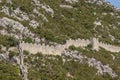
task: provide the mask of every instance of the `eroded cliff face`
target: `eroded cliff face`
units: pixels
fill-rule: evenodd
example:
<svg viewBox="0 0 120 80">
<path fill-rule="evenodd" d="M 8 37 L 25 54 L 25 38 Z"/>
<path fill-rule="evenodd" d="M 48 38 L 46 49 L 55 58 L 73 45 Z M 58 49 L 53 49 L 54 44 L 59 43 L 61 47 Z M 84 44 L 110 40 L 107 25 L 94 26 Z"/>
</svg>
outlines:
<svg viewBox="0 0 120 80">
<path fill-rule="evenodd" d="M 37 60 L 35 61 L 39 60 L 40 52 L 41 54 L 47 56 L 45 55 L 53 56 L 56 60 L 55 56 L 58 56 L 65 60 L 70 56 L 70 60 L 76 60 L 80 62 L 76 65 L 83 64 L 87 64 L 88 66 L 96 69 L 96 75 L 101 75 L 103 76 L 108 74 L 112 79 L 116 79 L 115 78 L 119 79 L 120 75 L 118 70 L 117 72 L 116 69 L 118 69 L 119 64 L 117 64 L 118 61 L 119 63 L 120 43 L 120 38 L 119 34 L 120 30 L 120 11 L 115 8 L 108 3 L 107 3 L 102 0 L 63 0 L 59 1 L 35 0 L 0 0 L 0 54 L 0 59 L 5 61 L 12 62 L 18 65 L 21 72 L 22 80 L 26 80 L 33 79 L 29 77 L 31 76 L 35 73 L 30 73 L 32 72 L 31 68 L 34 70 L 37 76 L 34 80 L 42 78 L 39 76 L 39 72 L 41 69 L 37 68 L 40 66 L 36 65 L 39 61 L 35 64 L 33 63 L 35 59 L 30 55 L 37 56 Z M 67 76 L 71 77 L 72 79 L 76 77 L 75 76 L 66 71 Z M 111 63 L 108 59 L 112 59 Z M 36 67 L 37 70 L 33 69 Z M 114 62 L 115 60 L 116 62 L 115 64 Z M 73 64 L 75 63 L 70 62 Z M 101 56 L 101 58 L 98 57 Z M 48 65 L 48 63 L 45 64 Z M 41 75 L 43 75 L 42 72 Z M 32 63 L 29 62 L 31 61 Z M 59 65 L 60 66 L 63 64 Z"/>
</svg>

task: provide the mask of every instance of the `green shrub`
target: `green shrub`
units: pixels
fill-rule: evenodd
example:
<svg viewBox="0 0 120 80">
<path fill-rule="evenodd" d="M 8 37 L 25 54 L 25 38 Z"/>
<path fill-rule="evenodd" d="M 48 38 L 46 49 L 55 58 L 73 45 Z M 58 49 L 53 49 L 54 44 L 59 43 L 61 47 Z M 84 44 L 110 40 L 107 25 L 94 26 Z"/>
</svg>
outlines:
<svg viewBox="0 0 120 80">
<path fill-rule="evenodd" d="M 13 58 L 13 57 L 18 55 L 19 54 L 13 51 L 9 51 L 9 57 L 10 59 Z"/>
<path fill-rule="evenodd" d="M 0 61 L 0 80 L 22 80 L 22 77 L 20 76 L 20 72 L 19 68 L 15 65 L 13 65 L 9 63 L 2 61 Z"/>
<path fill-rule="evenodd" d="M 29 56 L 29 51 L 24 50 L 23 53 L 23 54 L 27 56 L 28 54 Z"/>
<path fill-rule="evenodd" d="M 7 37 L 7 44 L 10 46 L 16 46 L 18 44 L 18 40 L 14 37 L 10 36 L 11 37 Z"/>
<path fill-rule="evenodd" d="M 18 43 L 18 39 L 14 38 L 16 37 L 3 35 L 0 34 L 0 44 L 8 48 L 14 46 L 16 46 Z"/>
<path fill-rule="evenodd" d="M 91 44 L 87 45 L 86 49 L 87 48 L 91 49 L 92 48 L 92 44 Z"/>
<path fill-rule="evenodd" d="M 28 37 L 26 38 L 24 38 L 23 41 L 25 41 L 27 43 L 33 43 L 35 42 L 31 39 L 33 38 Z"/>
<path fill-rule="evenodd" d="M 71 45 L 70 47 L 69 45 L 69 49 L 73 51 L 77 49 L 76 48 L 74 45 Z"/>
</svg>

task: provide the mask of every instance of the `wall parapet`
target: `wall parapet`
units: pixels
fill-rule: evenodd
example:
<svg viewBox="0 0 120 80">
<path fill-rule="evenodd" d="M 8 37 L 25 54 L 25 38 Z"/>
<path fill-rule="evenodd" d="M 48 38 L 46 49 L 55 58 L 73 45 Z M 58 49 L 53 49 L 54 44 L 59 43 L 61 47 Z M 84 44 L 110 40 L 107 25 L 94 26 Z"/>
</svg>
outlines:
<svg viewBox="0 0 120 80">
<path fill-rule="evenodd" d="M 51 45 L 47 45 L 43 43 L 44 44 L 39 44 L 33 43 L 35 44 L 29 43 L 21 43 L 20 45 L 23 50 L 25 50 L 29 51 L 29 52 L 34 54 L 38 52 L 42 52 L 44 54 L 57 55 L 61 55 L 61 54 L 64 50 L 69 48 L 69 46 L 74 45 L 76 47 L 80 47 L 78 46 L 84 47 L 88 46 L 90 43 L 93 47 L 93 50 L 97 50 L 98 52 L 99 48 L 100 47 L 101 47 L 109 51 L 114 52 L 120 52 L 120 47 L 115 46 L 101 42 L 98 42 L 100 41 L 96 38 L 92 38 L 91 40 L 88 39 L 86 40 L 78 38 L 77 40 L 73 40 L 71 39 L 67 40 L 65 44 L 61 45 L 63 44 L 56 44 L 55 46 Z"/>
</svg>

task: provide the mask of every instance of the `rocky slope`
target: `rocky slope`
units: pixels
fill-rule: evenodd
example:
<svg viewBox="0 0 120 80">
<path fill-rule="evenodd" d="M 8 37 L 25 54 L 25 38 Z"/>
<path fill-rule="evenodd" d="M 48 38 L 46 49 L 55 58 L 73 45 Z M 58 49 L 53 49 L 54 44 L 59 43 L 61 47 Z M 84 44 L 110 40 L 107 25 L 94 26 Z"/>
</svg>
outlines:
<svg viewBox="0 0 120 80">
<path fill-rule="evenodd" d="M 51 1 L 45 0 L 0 0 L 0 61 L 3 61 L 2 65 L 7 65 L 6 63 L 16 66 L 16 70 L 19 68 L 20 71 L 17 71 L 16 75 L 11 75 L 8 78 L 2 77 L 6 75 L 1 72 L 1 71 L 5 72 L 1 67 L 0 71 L 1 75 L 0 76 L 0 80 L 6 80 L 10 79 L 15 80 L 44 80 L 81 80 L 120 80 L 120 63 L 119 65 L 120 57 L 120 10 L 119 10 L 107 3 L 103 0 L 49 0 Z M 14 68 L 10 67 L 11 73 Z M 6 71 L 5 74 L 11 74 Z"/>
</svg>

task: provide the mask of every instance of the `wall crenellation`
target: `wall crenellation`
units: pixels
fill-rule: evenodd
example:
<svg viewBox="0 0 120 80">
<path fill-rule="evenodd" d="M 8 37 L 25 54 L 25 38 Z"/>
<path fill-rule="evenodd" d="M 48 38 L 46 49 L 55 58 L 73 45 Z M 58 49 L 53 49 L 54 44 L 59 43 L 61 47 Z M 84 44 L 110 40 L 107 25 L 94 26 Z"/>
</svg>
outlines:
<svg viewBox="0 0 120 80">
<path fill-rule="evenodd" d="M 62 55 L 61 54 L 64 50 L 69 48 L 69 46 L 74 45 L 76 47 L 80 47 L 78 46 L 84 47 L 89 46 L 87 45 L 91 44 L 93 48 L 93 50 L 97 50 L 98 52 L 99 48 L 100 47 L 101 47 L 109 51 L 114 52 L 120 52 L 120 47 L 115 46 L 105 43 L 101 42 L 100 43 L 98 39 L 94 38 L 90 39 L 91 40 L 87 39 L 88 40 L 80 39 L 80 38 L 76 40 L 69 39 L 71 40 L 67 40 L 65 44 L 61 45 L 63 44 L 56 44 L 55 46 L 51 45 L 46 45 L 45 43 L 41 44 L 24 43 L 21 44 L 22 49 L 25 50 L 30 51 L 28 52 L 33 53 L 42 52 L 44 54 L 58 55 Z"/>
</svg>

